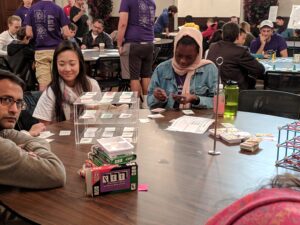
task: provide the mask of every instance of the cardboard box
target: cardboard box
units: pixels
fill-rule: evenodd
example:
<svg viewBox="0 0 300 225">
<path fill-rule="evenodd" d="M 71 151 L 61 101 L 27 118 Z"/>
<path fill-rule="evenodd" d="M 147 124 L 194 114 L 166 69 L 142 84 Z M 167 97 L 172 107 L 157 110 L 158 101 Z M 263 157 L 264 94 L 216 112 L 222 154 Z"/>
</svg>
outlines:
<svg viewBox="0 0 300 225">
<path fill-rule="evenodd" d="M 138 168 L 137 163 L 133 162 L 122 165 L 109 165 L 97 167 L 88 169 L 86 172 L 85 183 L 86 181 L 86 194 L 89 196 L 97 196 L 108 193 L 115 192 L 120 192 L 133 191 L 137 190 L 138 182 Z"/>
</svg>

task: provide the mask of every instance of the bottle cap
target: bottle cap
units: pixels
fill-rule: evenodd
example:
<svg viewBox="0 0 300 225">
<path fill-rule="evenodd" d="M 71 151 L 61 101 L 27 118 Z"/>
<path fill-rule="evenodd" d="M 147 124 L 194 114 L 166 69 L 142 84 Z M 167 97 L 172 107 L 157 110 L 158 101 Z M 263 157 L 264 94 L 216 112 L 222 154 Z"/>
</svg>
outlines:
<svg viewBox="0 0 300 225">
<path fill-rule="evenodd" d="M 228 80 L 226 81 L 226 85 L 238 85 L 238 83 L 236 81 Z"/>
</svg>

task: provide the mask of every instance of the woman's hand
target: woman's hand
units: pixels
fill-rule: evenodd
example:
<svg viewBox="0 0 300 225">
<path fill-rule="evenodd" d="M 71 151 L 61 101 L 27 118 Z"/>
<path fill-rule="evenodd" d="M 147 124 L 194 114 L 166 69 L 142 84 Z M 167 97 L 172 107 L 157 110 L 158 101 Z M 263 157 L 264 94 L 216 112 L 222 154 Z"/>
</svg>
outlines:
<svg viewBox="0 0 300 225">
<path fill-rule="evenodd" d="M 34 124 L 29 131 L 30 135 L 34 137 L 39 136 L 41 132 L 46 130 L 46 125 L 45 127 L 44 123 L 43 123 L 39 122 L 41 123 Z"/>
<path fill-rule="evenodd" d="M 160 101 L 164 102 L 162 101 L 164 101 L 168 98 L 166 93 L 164 89 L 159 88 L 155 88 L 154 92 L 153 93 L 154 97 Z"/>
<path fill-rule="evenodd" d="M 173 99 L 181 104 L 183 104 L 192 103 L 198 99 L 199 98 L 195 95 L 188 93 L 182 95 L 178 95 L 174 94 L 173 97 Z"/>
</svg>

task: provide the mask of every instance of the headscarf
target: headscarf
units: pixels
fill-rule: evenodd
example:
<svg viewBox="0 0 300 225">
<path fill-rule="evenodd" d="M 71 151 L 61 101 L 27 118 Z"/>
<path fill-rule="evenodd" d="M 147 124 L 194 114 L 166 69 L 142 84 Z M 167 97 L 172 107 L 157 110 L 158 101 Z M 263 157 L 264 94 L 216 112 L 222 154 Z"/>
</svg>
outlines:
<svg viewBox="0 0 300 225">
<path fill-rule="evenodd" d="M 174 42 L 174 49 L 172 61 L 172 66 L 176 74 L 180 76 L 187 75 L 183 86 L 182 94 L 184 94 L 189 93 L 190 89 L 190 84 L 191 78 L 195 73 L 196 69 L 197 69 L 207 64 L 213 63 L 212 61 L 208 60 L 202 59 L 202 54 L 203 50 L 202 45 L 203 38 L 201 33 L 200 31 L 193 28 L 187 27 L 182 27 L 176 36 Z M 194 62 L 189 67 L 183 68 L 176 62 L 175 55 L 176 50 L 178 41 L 185 36 L 189 36 L 195 40 L 199 47 L 199 53 Z"/>
<path fill-rule="evenodd" d="M 210 218 L 206 225 L 240 225 L 244 224 L 251 225 L 258 225 L 256 224 L 265 225 L 269 224 L 284 225 L 298 225 L 300 220 L 300 193 L 298 190 L 294 190 L 287 188 L 274 188 L 270 189 L 263 189 L 256 192 L 250 194 L 238 200 L 214 216 Z"/>
</svg>

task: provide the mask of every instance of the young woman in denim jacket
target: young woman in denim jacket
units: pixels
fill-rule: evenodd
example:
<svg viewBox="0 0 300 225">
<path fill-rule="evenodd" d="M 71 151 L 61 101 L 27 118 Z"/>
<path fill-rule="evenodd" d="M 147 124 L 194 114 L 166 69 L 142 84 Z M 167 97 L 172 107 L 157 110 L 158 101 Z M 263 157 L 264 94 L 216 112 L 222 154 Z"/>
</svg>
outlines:
<svg viewBox="0 0 300 225">
<path fill-rule="evenodd" d="M 216 66 L 211 61 L 202 59 L 202 33 L 195 29 L 187 27 L 183 27 L 176 36 L 174 43 L 174 56 L 173 58 L 162 63 L 156 68 L 152 76 L 148 91 L 148 96 L 147 100 L 149 108 L 189 108 L 193 107 L 204 108 L 213 108 L 213 97 L 216 89 L 218 72 Z"/>
</svg>

